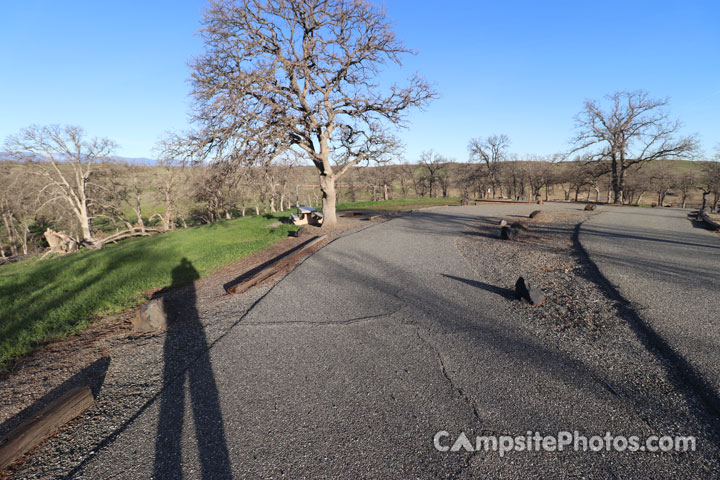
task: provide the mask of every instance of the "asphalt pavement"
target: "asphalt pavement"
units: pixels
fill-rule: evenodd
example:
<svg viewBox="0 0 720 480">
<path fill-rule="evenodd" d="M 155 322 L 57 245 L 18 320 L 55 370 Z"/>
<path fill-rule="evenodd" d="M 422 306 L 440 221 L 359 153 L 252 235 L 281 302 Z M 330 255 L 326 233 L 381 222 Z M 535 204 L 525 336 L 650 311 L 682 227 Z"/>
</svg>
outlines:
<svg viewBox="0 0 720 480">
<path fill-rule="evenodd" d="M 447 431 L 441 442 L 449 447 L 462 431 L 474 440 L 474 435 L 522 435 L 537 431 L 546 436 L 573 429 L 591 434 L 648 432 L 648 423 L 622 398 L 612 392 L 591 363 L 570 358 L 532 333 L 509 300 L 492 288 L 477 288 L 493 280 L 479 277 L 454 246 L 470 223 L 484 215 L 528 214 L 535 205 L 438 208 L 396 218 L 333 241 L 280 281 L 182 375 L 168 381 L 161 397 L 73 473 L 78 478 L 393 478 L 644 477 L 688 473 L 672 456 L 561 452 L 514 452 L 502 458 L 498 453 L 440 452 L 433 445 L 436 432 Z M 664 305 L 658 329 L 669 335 L 680 334 L 679 351 L 693 341 L 717 360 L 717 297 L 714 305 L 706 295 L 717 285 L 718 240 L 690 230 L 677 237 L 650 227 L 667 213 L 638 211 L 637 217 L 620 217 L 604 212 L 585 225 L 580 238 L 610 278 L 637 271 L 654 283 L 638 290 L 642 293 L 660 285 L 667 289 L 639 300 L 651 308 L 656 300 Z M 690 357 L 699 370 L 718 379 L 716 362 L 702 363 L 700 355 Z M 681 317 L 684 328 L 669 325 L 677 318 L 679 298 L 695 305 Z M 603 250 L 608 244 L 627 241 L 629 246 L 642 241 L 645 248 Z M 693 252 L 689 262 L 674 257 Z M 618 266 L 611 256 L 622 255 L 625 260 Z M 641 240 L 648 231 L 658 240 Z M 561 205 L 545 205 L 546 209 L 571 208 Z"/>
<path fill-rule="evenodd" d="M 582 224 L 579 233 L 579 241 L 601 273 L 638 314 L 638 333 L 647 337 L 647 343 L 670 363 L 677 367 L 704 397 L 708 407 L 720 416 L 720 236 L 705 229 L 702 223 L 688 220 L 689 209 L 603 207 L 603 211 Z"/>
</svg>

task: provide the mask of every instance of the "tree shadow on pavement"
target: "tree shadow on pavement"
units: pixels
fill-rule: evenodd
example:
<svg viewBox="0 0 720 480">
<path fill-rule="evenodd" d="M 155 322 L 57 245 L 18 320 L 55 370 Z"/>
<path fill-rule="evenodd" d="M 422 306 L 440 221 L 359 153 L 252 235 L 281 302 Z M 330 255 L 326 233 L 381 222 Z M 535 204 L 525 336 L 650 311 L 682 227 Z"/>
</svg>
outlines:
<svg viewBox="0 0 720 480">
<path fill-rule="evenodd" d="M 167 318 L 167 333 L 164 346 L 164 387 L 162 394 L 156 440 L 154 468 L 154 478 L 183 478 L 182 459 L 183 420 L 185 416 L 186 385 L 187 381 L 197 443 L 197 450 L 203 478 L 232 478 L 231 468 L 220 406 L 218 391 L 211 363 L 204 329 L 200 321 L 196 305 L 196 292 L 193 284 L 180 290 L 178 295 L 167 295 L 162 298 Z M 190 261 L 183 257 L 181 263 L 172 270 L 172 287 L 178 286 L 199 278 L 199 274 Z M 177 368 L 178 362 L 185 363 L 192 362 L 186 370 Z"/>
<path fill-rule="evenodd" d="M 690 409 L 702 424 L 708 425 L 712 429 L 713 441 L 720 446 L 720 399 L 712 386 L 693 365 L 692 365 L 663 338 L 649 323 L 645 321 L 635 308 L 617 289 L 592 260 L 579 239 L 581 228 L 585 234 L 585 228 L 579 222 L 574 229 L 573 239 L 577 257 L 587 270 L 586 277 L 595 284 L 611 299 L 615 302 L 620 317 L 626 320 L 638 339 L 644 344 L 648 351 L 656 357 L 665 370 L 671 382 L 683 395 Z"/>
</svg>

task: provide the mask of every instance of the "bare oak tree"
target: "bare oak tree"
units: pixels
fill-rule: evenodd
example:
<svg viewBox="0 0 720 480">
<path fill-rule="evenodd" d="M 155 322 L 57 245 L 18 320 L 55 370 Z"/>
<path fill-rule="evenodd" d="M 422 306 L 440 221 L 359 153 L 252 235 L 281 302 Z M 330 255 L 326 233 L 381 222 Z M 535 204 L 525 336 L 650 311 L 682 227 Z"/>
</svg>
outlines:
<svg viewBox="0 0 720 480">
<path fill-rule="evenodd" d="M 188 185 L 190 175 L 188 173 L 194 157 L 194 153 L 191 148 L 191 143 L 185 135 L 172 132 L 168 132 L 155 143 L 154 152 L 157 160 L 158 170 L 153 177 L 153 183 L 155 187 L 155 196 L 163 205 L 165 211 L 156 213 L 150 219 L 158 218 L 161 222 L 165 231 L 173 229 L 178 219 L 186 226 L 183 213 L 183 206 L 188 203 L 180 201 L 190 196 Z"/>
<path fill-rule="evenodd" d="M 378 74 L 384 63 L 400 64 L 400 55 L 413 52 L 397 39 L 382 9 L 362 0 L 214 0 L 207 12 L 201 34 L 205 42 L 205 52 L 192 62 L 192 81 L 195 104 L 194 119 L 202 126 L 200 136 L 206 139 L 211 147 L 224 150 L 237 148 L 238 139 L 244 144 L 278 142 L 284 145 L 296 146 L 305 151 L 318 171 L 323 197 L 324 224 L 335 224 L 336 180 L 358 163 L 375 159 L 378 145 L 385 145 L 389 138 L 385 129 L 390 125 L 402 125 L 404 114 L 410 107 L 423 107 L 435 94 L 429 84 L 417 75 L 404 88 L 394 85 L 384 92 L 378 82 Z"/>
<path fill-rule="evenodd" d="M 707 207 L 707 198 L 711 193 L 713 196 L 710 207 L 712 211 L 717 211 L 720 200 L 720 146 L 718 146 L 718 152 L 715 156 L 714 161 L 705 162 L 703 166 L 703 173 L 697 188 L 701 190 L 702 194 L 702 207 L 703 209 Z"/>
<path fill-rule="evenodd" d="M 73 214 L 79 224 L 84 242 L 93 246 L 98 241 L 93 237 L 90 190 L 90 179 L 95 170 L 97 164 L 107 159 L 116 146 L 114 142 L 105 138 L 86 139 L 82 127 L 51 125 L 49 126 L 31 126 L 21 130 L 19 134 L 7 138 L 6 147 L 16 159 L 27 162 L 35 167 L 35 171 L 41 175 L 45 185 L 41 191 L 44 203 L 60 201 L 65 203 Z"/>
<path fill-rule="evenodd" d="M 429 197 L 438 196 L 435 187 L 441 183 L 440 177 L 447 168 L 448 159 L 430 150 L 421 153 L 419 164 L 424 179 L 429 189 Z"/>
<path fill-rule="evenodd" d="M 612 184 L 614 203 L 623 203 L 623 197 L 625 174 L 630 167 L 661 158 L 670 159 L 684 157 L 696 149 L 696 141 L 694 137 L 677 137 L 681 124 L 676 120 L 671 120 L 666 110 L 668 99 L 651 99 L 648 94 L 642 91 L 635 92 L 619 92 L 606 96 L 607 107 L 590 100 L 586 101 L 583 109 L 576 117 L 576 131 L 574 152 L 583 152 L 592 161 L 605 161 L 608 166 Z"/>
<path fill-rule="evenodd" d="M 471 161 L 482 162 L 486 165 L 488 181 L 491 187 L 493 198 L 495 198 L 499 172 L 501 162 L 507 159 L 508 152 L 507 151 L 510 144 L 509 136 L 502 134 L 500 135 L 492 135 L 484 139 L 481 138 L 471 139 L 468 146 Z"/>
<path fill-rule="evenodd" d="M 0 215 L 2 232 L 0 232 L 0 257 L 5 257 L 5 249 L 8 248 L 12 256 L 29 254 L 31 227 L 37 218 L 40 203 L 36 193 L 42 187 L 35 176 L 27 175 L 22 165 L 10 162 L 0 163 Z"/>
<path fill-rule="evenodd" d="M 676 176 L 676 184 L 681 196 L 681 208 L 686 208 L 687 202 L 690 195 L 690 192 L 694 190 L 698 182 L 697 176 L 691 172 L 685 172 Z"/>
</svg>

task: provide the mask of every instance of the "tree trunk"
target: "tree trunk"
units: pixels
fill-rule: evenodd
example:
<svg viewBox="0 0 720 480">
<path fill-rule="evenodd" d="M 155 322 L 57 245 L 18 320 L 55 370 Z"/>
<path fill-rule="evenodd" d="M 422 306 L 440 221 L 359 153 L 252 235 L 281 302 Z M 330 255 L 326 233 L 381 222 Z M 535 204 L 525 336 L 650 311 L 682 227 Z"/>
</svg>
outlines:
<svg viewBox="0 0 720 480">
<path fill-rule="evenodd" d="M 80 224 L 82 232 L 83 240 L 94 244 L 94 239 L 91 233 L 90 226 L 90 221 L 86 209 L 83 208 L 80 212 L 79 216 Z"/>
<path fill-rule="evenodd" d="M 137 220 L 138 226 L 139 226 L 142 233 L 145 234 L 146 232 L 146 228 L 144 222 L 142 218 L 142 214 L 139 206 L 135 211 L 136 217 L 137 215 Z"/>
<path fill-rule="evenodd" d="M 22 248 L 23 254 L 26 255 L 28 254 L 28 242 L 29 230 L 27 226 L 23 225 L 23 231 Z"/>
<path fill-rule="evenodd" d="M 322 203 L 323 225 L 333 225 L 337 223 L 336 212 L 336 192 L 335 183 L 336 179 L 334 175 L 329 175 L 322 173 L 320 175 L 320 182 L 322 194 Z"/>
<path fill-rule="evenodd" d="M 611 182 L 614 198 L 613 203 L 618 204 L 623 204 L 623 185 L 622 172 L 618 170 L 620 167 L 617 162 L 616 158 L 612 158 L 612 182 Z"/>
<path fill-rule="evenodd" d="M 8 235 L 8 240 L 10 248 L 11 256 L 17 255 L 17 249 L 13 233 L 13 227 L 11 227 L 11 219 L 8 219 L 8 215 L 3 215 L 3 219 Z"/>
</svg>

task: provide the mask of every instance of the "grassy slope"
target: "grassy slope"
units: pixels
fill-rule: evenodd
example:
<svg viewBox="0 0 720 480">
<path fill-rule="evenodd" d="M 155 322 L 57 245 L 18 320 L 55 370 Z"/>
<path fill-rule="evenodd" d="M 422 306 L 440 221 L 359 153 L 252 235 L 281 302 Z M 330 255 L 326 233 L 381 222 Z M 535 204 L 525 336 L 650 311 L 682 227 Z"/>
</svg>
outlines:
<svg viewBox="0 0 720 480">
<path fill-rule="evenodd" d="M 271 229 L 266 226 L 276 218 L 249 217 L 150 237 L 131 239 L 98 251 L 82 251 L 73 255 L 40 261 L 36 259 L 0 267 L 0 365 L 8 364 L 13 359 L 26 354 L 41 342 L 79 332 L 98 316 L 117 312 L 142 302 L 141 294 L 145 291 L 170 285 L 172 270 L 186 257 L 202 277 L 242 257 L 263 249 L 286 237 L 292 226 L 284 225 Z"/>
<path fill-rule="evenodd" d="M 350 202 L 338 203 L 337 210 L 361 210 L 365 209 L 370 210 L 405 210 L 432 206 L 451 205 L 459 205 L 461 200 L 459 197 L 447 197 L 445 198 L 406 198 L 393 200 L 372 202 L 368 201 Z"/>
</svg>

